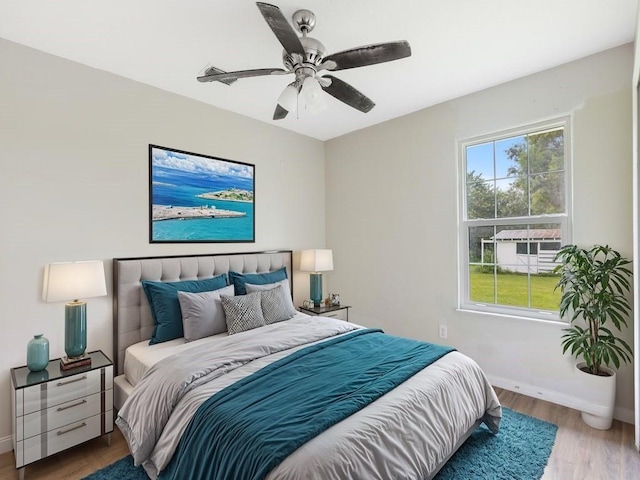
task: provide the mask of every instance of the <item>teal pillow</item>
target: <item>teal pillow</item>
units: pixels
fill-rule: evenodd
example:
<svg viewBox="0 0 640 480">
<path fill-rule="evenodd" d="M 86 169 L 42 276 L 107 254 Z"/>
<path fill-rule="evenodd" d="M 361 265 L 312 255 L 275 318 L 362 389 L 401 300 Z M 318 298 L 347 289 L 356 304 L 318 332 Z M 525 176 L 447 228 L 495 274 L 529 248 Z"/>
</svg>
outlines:
<svg viewBox="0 0 640 480">
<path fill-rule="evenodd" d="M 287 278 L 286 268 L 285 267 L 272 272 L 256 274 L 242 274 L 234 271 L 229 272 L 229 280 L 230 284 L 234 285 L 236 295 L 245 295 L 247 292 L 245 286 L 246 283 L 260 285 L 274 283 L 283 280 Z"/>
<path fill-rule="evenodd" d="M 149 344 L 155 344 L 164 342 L 184 336 L 181 311 L 177 292 L 182 291 L 195 293 L 216 290 L 227 286 L 227 280 L 226 273 L 209 279 L 177 282 L 166 282 L 142 281 L 142 286 L 148 300 L 155 325 Z"/>
</svg>

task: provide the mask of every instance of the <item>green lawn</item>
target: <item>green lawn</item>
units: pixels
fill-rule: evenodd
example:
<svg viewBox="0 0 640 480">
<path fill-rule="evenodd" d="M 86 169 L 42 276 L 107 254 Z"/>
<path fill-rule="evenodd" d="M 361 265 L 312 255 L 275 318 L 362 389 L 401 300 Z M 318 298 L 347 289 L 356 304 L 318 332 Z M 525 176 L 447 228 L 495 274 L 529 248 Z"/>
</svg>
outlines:
<svg viewBox="0 0 640 480">
<path fill-rule="evenodd" d="M 528 275 L 511 273 L 497 273 L 497 304 L 523 307 L 528 307 L 545 310 L 558 311 L 561 294 L 559 289 L 553 292 L 559 277 L 550 275 L 531 275 L 531 305 L 529 305 L 528 294 Z M 482 273 L 475 271 L 475 266 L 470 266 L 470 300 L 477 302 L 494 304 L 494 276 L 490 273 Z"/>
</svg>

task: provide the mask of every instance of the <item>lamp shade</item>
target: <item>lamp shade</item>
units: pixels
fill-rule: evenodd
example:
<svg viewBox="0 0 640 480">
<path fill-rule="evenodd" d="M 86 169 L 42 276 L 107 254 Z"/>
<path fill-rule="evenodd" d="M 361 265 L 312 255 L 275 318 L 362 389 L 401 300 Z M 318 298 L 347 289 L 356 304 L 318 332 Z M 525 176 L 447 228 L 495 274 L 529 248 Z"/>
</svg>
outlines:
<svg viewBox="0 0 640 480">
<path fill-rule="evenodd" d="M 104 266 L 102 261 L 86 261 L 82 262 L 75 262 L 53 263 L 46 266 L 43 288 L 43 300 L 46 302 L 57 302 L 92 297 L 103 296 L 107 294 L 104 270 Z"/>
<path fill-rule="evenodd" d="M 322 87 L 316 78 L 308 76 L 303 81 L 300 93 L 303 97 L 305 109 L 314 114 L 320 113 L 328 107 L 324 98 Z"/>
<path fill-rule="evenodd" d="M 301 253 L 300 271 L 316 272 L 329 271 L 333 270 L 333 258 L 331 249 L 312 249 L 310 250 L 303 250 Z"/>
<path fill-rule="evenodd" d="M 294 111 L 297 106 L 298 88 L 296 87 L 295 82 L 288 85 L 282 92 L 277 102 L 281 107 L 290 112 Z"/>
</svg>

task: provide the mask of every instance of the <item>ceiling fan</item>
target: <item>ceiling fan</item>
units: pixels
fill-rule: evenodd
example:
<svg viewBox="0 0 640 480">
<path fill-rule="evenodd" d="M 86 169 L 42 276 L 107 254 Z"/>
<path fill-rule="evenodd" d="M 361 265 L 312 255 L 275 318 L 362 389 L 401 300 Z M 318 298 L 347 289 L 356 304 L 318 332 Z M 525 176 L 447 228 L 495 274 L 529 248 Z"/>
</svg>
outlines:
<svg viewBox="0 0 640 480">
<path fill-rule="evenodd" d="M 388 42 L 363 46 L 328 55 L 324 46 L 320 41 L 308 36 L 315 26 L 315 14 L 308 10 L 297 10 L 292 17 L 294 28 L 303 35 L 298 36 L 278 7 L 267 3 L 257 2 L 257 6 L 269 26 L 283 47 L 283 63 L 285 68 L 267 68 L 227 72 L 212 66 L 196 79 L 201 82 L 210 82 L 217 81 L 230 85 L 240 78 L 273 75 L 295 74 L 295 80 L 284 89 L 279 98 L 272 119 L 277 120 L 285 118 L 288 113 L 296 109 L 300 100 L 303 108 L 313 113 L 320 111 L 326 107 L 321 95 L 323 91 L 350 106 L 364 113 L 368 112 L 375 106 L 374 102 L 349 84 L 332 75 L 319 73 L 325 70 L 331 72 L 392 61 L 411 56 L 411 48 L 407 41 Z"/>
</svg>

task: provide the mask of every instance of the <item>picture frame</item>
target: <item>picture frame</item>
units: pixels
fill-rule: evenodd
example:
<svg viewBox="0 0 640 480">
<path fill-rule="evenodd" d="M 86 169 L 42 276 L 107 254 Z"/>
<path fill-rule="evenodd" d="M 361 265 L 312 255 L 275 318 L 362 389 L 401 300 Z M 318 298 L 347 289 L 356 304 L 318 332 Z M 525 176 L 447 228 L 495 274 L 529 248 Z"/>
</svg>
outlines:
<svg viewBox="0 0 640 480">
<path fill-rule="evenodd" d="M 330 296 L 330 301 L 332 306 L 340 306 L 340 295 L 336 293 L 331 293 Z"/>
<path fill-rule="evenodd" d="M 255 165 L 156 145 L 149 144 L 149 243 L 255 243 Z"/>
</svg>

